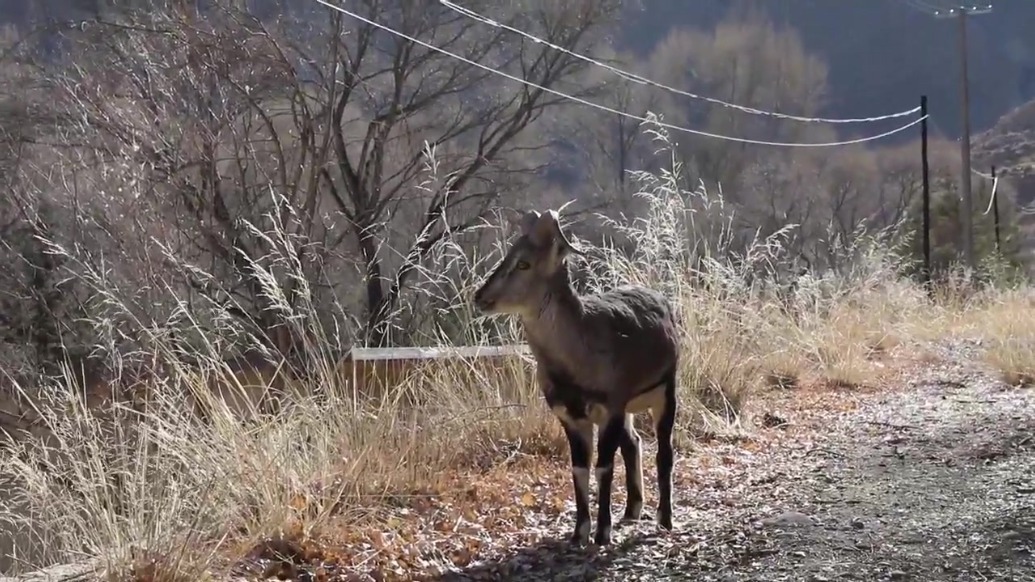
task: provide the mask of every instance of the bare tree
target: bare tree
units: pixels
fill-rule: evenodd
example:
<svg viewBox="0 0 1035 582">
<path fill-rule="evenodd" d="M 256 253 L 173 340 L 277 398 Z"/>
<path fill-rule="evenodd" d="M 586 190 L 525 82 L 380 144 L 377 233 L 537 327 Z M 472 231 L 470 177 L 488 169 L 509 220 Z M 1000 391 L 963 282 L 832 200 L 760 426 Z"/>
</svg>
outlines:
<svg viewBox="0 0 1035 582">
<path fill-rule="evenodd" d="M 567 152 L 564 180 L 568 191 L 598 202 L 606 211 L 632 214 L 637 210 L 633 194 L 636 188 L 631 179 L 631 172 L 650 169 L 655 163 L 649 137 L 639 121 L 622 115 L 609 113 L 586 107 L 573 110 L 554 110 L 552 126 L 557 140 L 567 146 L 559 149 Z M 624 78 L 611 71 L 595 66 L 583 72 L 584 86 L 600 86 L 599 94 L 593 96 L 595 102 L 615 110 L 642 117 L 649 111 L 658 109 L 659 101 L 656 94 L 648 90 L 648 86 Z M 605 45 L 593 56 L 596 60 L 627 70 L 643 69 L 643 64 L 633 55 L 616 52 Z"/>
<path fill-rule="evenodd" d="M 234 296 L 267 331 L 280 325 L 283 314 L 265 296 L 256 264 L 276 272 L 268 258 L 290 248 L 289 259 L 314 287 L 327 276 L 329 259 L 358 263 L 368 344 L 382 345 L 389 341 L 391 319 L 408 284 L 436 243 L 472 228 L 491 207 L 512 199 L 547 161 L 545 133 L 531 130 L 544 113 L 565 101 L 545 91 L 497 78 L 487 71 L 313 3 L 266 18 L 232 0 L 219 0 L 202 9 L 176 2 L 154 3 L 149 11 L 127 11 L 115 21 L 100 19 L 68 38 L 79 53 L 92 55 L 69 65 L 55 81 L 66 98 L 68 121 L 76 121 L 75 141 L 86 142 L 106 168 L 105 180 L 112 181 L 113 167 L 121 166 L 120 181 L 133 183 L 162 221 L 151 228 L 169 230 L 166 240 L 185 256 L 208 257 L 224 282 L 224 302 Z M 568 84 L 585 65 L 573 57 L 476 22 L 440 6 L 414 1 L 369 0 L 348 7 L 364 17 L 472 61 L 540 85 L 578 94 L 593 90 Z M 486 2 L 468 6 L 575 51 L 596 43 L 617 9 L 617 1 L 560 4 L 530 1 L 502 5 Z M 279 284 L 288 302 L 295 301 L 300 279 L 283 273 Z M 280 240 L 254 232 L 248 223 L 280 233 Z M 194 280 L 197 289 L 212 293 L 211 286 Z"/>
<path fill-rule="evenodd" d="M 364 261 L 369 344 L 383 345 L 389 336 L 388 322 L 406 284 L 435 244 L 476 224 L 490 207 L 514 195 L 539 165 L 545 143 L 526 132 L 547 111 L 564 101 L 540 89 L 501 81 L 484 70 L 407 41 L 392 38 L 368 24 L 348 24 L 343 16 L 332 15 L 324 57 L 308 57 L 308 61 L 326 64 L 315 71 L 319 92 L 304 125 L 312 136 L 306 145 L 314 159 L 327 160 L 320 171 L 334 207 L 343 217 Z M 577 95 L 592 90 L 567 84 L 585 64 L 566 54 L 479 24 L 449 11 L 418 2 L 389 3 L 373 0 L 364 3 L 364 14 L 399 31 L 500 71 L 505 71 L 543 87 L 559 88 Z M 573 51 L 593 44 L 616 10 L 616 3 L 584 0 L 575 3 L 523 2 L 504 6 L 489 2 L 468 3 L 468 7 Z M 437 170 L 442 179 L 430 187 L 419 191 L 413 187 L 426 162 L 424 143 L 435 145 Z M 420 210 L 401 238 L 391 236 L 395 214 L 406 206 Z M 354 139 L 345 115 L 351 105 L 364 115 Z M 295 54 L 306 54 L 303 47 L 293 45 Z M 385 265 L 396 265 L 389 275 Z"/>
<path fill-rule="evenodd" d="M 814 115 L 822 105 L 826 90 L 826 67 L 821 59 L 807 52 L 795 30 L 777 27 L 760 12 L 733 12 L 712 31 L 675 29 L 655 48 L 648 61 L 653 77 L 671 86 L 745 106 L 797 115 Z M 661 101 L 668 121 L 708 132 L 771 141 L 807 141 L 820 139 L 833 133 L 829 128 L 771 117 L 759 116 L 665 92 Z M 737 178 L 748 165 L 773 151 L 769 148 L 694 136 L 680 135 L 679 142 L 683 156 L 696 171 L 693 179 L 701 178 L 710 184 L 721 183 L 725 191 L 735 193 L 738 185 Z"/>
<path fill-rule="evenodd" d="M 0 260 L 6 267 L 0 274 L 0 343 L 6 344 L 2 352 L 5 370 L 14 374 L 21 364 L 33 364 L 37 370 L 51 373 L 76 343 L 70 332 L 74 324 L 76 298 L 60 257 L 50 250 L 51 243 L 61 239 L 60 233 L 70 216 L 53 197 L 39 195 L 29 176 L 35 161 L 28 144 L 53 121 L 46 107 L 41 105 L 44 95 L 33 81 L 32 69 L 26 57 L 30 39 L 10 27 L 0 30 L 0 154 Z"/>
</svg>

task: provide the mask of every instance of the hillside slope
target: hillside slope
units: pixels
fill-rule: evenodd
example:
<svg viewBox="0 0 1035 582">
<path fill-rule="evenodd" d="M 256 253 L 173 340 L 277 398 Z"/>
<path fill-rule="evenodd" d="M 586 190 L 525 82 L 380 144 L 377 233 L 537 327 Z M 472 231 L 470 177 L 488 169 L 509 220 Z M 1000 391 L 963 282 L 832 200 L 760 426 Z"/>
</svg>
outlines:
<svg viewBox="0 0 1035 582">
<path fill-rule="evenodd" d="M 994 164 L 1001 175 L 1008 176 L 1018 194 L 1018 203 L 1026 206 L 1035 201 L 1035 99 L 1007 113 L 990 129 L 975 136 L 972 144 L 975 163 L 986 168 Z"/>
</svg>

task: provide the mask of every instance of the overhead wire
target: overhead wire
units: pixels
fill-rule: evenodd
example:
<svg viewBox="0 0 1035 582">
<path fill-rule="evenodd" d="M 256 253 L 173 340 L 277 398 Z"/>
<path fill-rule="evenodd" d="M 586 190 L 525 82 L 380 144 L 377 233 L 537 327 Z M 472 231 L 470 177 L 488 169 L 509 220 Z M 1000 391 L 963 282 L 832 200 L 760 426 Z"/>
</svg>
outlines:
<svg viewBox="0 0 1035 582">
<path fill-rule="evenodd" d="M 474 20 L 520 35 L 532 41 L 612 72 L 620 77 L 633 82 L 654 87 L 694 99 L 700 100 L 747 113 L 805 122 L 816 122 L 838 124 L 873 122 L 902 117 L 916 113 L 920 110 L 919 106 L 909 110 L 885 115 L 862 118 L 834 118 L 808 117 L 763 110 L 696 94 L 661 83 L 581 54 L 561 46 L 458 5 L 450 0 L 439 0 L 439 3 L 447 8 Z"/>
<path fill-rule="evenodd" d="M 989 174 L 985 174 L 976 170 L 971 169 L 971 172 L 980 177 L 992 181 L 992 186 L 987 209 L 981 214 L 986 215 L 992 210 L 995 199 L 1000 176 L 998 175 L 993 176 Z"/>
<path fill-rule="evenodd" d="M 652 123 L 665 128 L 684 133 L 717 139 L 747 144 L 780 147 L 833 147 L 857 144 L 882 139 L 906 130 L 920 123 L 930 115 L 928 114 L 899 127 L 876 135 L 842 141 L 809 143 L 765 141 L 720 134 L 687 128 L 640 116 L 599 104 L 543 86 L 477 62 L 399 31 L 330 3 L 326 0 L 315 0 L 316 2 L 340 13 L 411 42 L 491 73 L 525 85 L 543 92 L 612 114 L 636 120 L 642 123 Z"/>
<path fill-rule="evenodd" d="M 993 182 L 989 198 L 989 202 L 985 212 L 982 214 L 987 215 L 992 209 L 994 203 L 996 199 L 997 188 L 999 181 L 999 177 L 995 176 L 992 180 Z"/>
</svg>

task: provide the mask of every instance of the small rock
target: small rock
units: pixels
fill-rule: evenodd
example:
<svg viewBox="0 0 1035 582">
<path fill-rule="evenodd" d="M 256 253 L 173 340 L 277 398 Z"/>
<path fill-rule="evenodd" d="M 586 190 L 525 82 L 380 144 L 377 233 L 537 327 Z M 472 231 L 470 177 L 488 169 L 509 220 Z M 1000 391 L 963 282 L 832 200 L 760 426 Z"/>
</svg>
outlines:
<svg viewBox="0 0 1035 582">
<path fill-rule="evenodd" d="M 860 519 L 853 519 L 850 524 L 852 528 L 857 530 L 861 530 L 865 528 L 865 523 Z"/>
<path fill-rule="evenodd" d="M 1035 494 L 1035 486 L 1026 486 L 1022 487 L 1017 487 L 1016 492 L 1020 494 Z"/>
<path fill-rule="evenodd" d="M 788 511 L 772 517 L 761 520 L 762 526 L 773 527 L 800 526 L 813 525 L 813 519 L 809 516 L 799 512 L 792 511 Z"/>
<path fill-rule="evenodd" d="M 905 572 L 898 570 L 894 570 L 889 572 L 889 576 L 890 580 L 904 580 L 907 578 L 907 574 Z"/>
<path fill-rule="evenodd" d="M 785 427 L 789 425 L 788 421 L 784 418 L 775 414 L 769 412 L 765 412 L 762 418 L 762 426 L 765 428 L 770 428 Z"/>
</svg>

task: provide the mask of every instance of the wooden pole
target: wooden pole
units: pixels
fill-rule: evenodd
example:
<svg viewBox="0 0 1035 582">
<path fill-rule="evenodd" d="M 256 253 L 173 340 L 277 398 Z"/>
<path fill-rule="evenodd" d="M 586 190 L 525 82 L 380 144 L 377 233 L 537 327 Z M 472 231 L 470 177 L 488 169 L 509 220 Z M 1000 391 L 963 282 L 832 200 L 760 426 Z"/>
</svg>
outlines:
<svg viewBox="0 0 1035 582">
<path fill-rule="evenodd" d="M 930 222 L 930 193 L 929 170 L 928 141 L 927 104 L 927 95 L 921 95 L 920 113 L 922 118 L 921 125 L 922 186 L 922 199 L 923 207 L 922 211 L 923 229 L 923 249 L 924 263 L 922 277 L 924 284 L 929 285 L 931 278 Z"/>
</svg>

